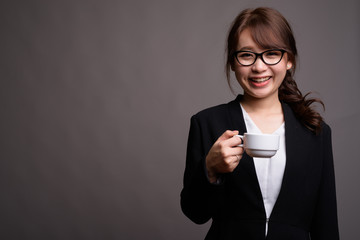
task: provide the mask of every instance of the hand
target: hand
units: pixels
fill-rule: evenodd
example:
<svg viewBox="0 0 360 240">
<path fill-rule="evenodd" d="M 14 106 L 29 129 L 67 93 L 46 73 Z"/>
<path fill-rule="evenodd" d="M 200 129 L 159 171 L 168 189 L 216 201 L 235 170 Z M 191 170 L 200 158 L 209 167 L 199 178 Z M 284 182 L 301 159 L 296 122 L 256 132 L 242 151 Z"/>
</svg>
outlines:
<svg viewBox="0 0 360 240">
<path fill-rule="evenodd" d="M 234 136 L 240 133 L 237 131 L 233 131 L 227 130 L 219 137 L 210 150 L 206 158 L 206 166 L 208 174 L 209 180 L 211 183 L 216 182 L 218 173 L 226 173 L 234 171 L 242 157 L 244 151 L 242 147 L 236 146 L 242 143 L 241 138 Z"/>
</svg>

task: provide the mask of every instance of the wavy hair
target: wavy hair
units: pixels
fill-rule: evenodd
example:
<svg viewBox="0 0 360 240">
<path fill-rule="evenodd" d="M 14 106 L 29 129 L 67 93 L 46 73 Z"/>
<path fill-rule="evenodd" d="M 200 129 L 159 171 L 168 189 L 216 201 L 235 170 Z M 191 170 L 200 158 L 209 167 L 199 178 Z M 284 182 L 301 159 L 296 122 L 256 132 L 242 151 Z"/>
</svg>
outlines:
<svg viewBox="0 0 360 240">
<path fill-rule="evenodd" d="M 296 67 L 297 51 L 295 39 L 291 28 L 287 20 L 277 11 L 270 8 L 262 7 L 260 8 L 243 10 L 235 19 L 232 24 L 228 35 L 226 52 L 227 56 L 226 66 L 225 66 L 227 81 L 232 91 L 230 79 L 230 74 L 231 68 L 235 63 L 234 52 L 236 51 L 239 35 L 244 29 L 248 28 L 255 42 L 261 47 L 265 49 L 277 48 L 284 49 L 287 53 L 289 61 L 292 63 L 292 68 L 287 71 L 284 79 L 279 88 L 279 100 L 285 102 L 290 106 L 298 120 L 307 128 L 316 134 L 320 133 L 323 120 L 322 116 L 313 108 L 313 103 L 318 103 L 324 107 L 324 103 L 319 98 L 310 98 L 308 93 L 303 95 L 298 88 L 293 76 L 295 72 Z"/>
</svg>

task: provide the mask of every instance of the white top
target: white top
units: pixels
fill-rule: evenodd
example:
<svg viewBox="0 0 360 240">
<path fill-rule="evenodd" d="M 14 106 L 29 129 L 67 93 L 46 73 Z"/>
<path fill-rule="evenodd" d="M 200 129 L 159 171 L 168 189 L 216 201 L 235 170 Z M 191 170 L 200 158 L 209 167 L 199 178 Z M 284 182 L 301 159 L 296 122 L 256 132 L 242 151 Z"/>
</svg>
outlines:
<svg viewBox="0 0 360 240">
<path fill-rule="evenodd" d="M 272 134 L 280 135 L 279 149 L 273 157 L 269 158 L 254 158 L 253 157 L 257 176 L 263 199 L 267 219 L 269 219 L 274 206 L 280 191 L 285 168 L 286 161 L 285 138 L 285 122 Z M 256 125 L 245 110 L 240 104 L 243 114 L 247 130 L 247 132 L 252 133 L 262 133 L 260 129 Z M 268 223 L 266 223 L 266 229 L 265 234 L 267 234 L 268 227 Z"/>
</svg>

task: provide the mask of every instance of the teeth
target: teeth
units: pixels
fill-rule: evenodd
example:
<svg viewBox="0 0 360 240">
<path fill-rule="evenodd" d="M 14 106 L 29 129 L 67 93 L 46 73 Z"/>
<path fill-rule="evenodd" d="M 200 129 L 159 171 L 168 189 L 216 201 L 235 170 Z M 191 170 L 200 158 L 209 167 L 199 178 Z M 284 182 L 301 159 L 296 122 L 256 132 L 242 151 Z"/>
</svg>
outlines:
<svg viewBox="0 0 360 240">
<path fill-rule="evenodd" d="M 263 78 L 251 78 L 252 81 L 260 83 L 266 81 L 270 79 L 270 77 L 265 77 Z"/>
</svg>

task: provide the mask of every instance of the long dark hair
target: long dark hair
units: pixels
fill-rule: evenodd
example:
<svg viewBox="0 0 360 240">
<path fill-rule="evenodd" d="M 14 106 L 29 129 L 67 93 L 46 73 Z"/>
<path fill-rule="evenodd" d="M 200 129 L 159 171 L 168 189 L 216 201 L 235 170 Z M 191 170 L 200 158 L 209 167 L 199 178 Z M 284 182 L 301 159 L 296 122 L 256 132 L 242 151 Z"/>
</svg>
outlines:
<svg viewBox="0 0 360 240">
<path fill-rule="evenodd" d="M 292 109 L 299 120 L 309 129 L 316 134 L 320 133 L 323 119 L 319 113 L 311 106 L 314 103 L 319 103 L 324 107 L 323 103 L 320 99 L 314 98 L 309 98 L 309 93 L 304 95 L 299 90 L 293 77 L 295 72 L 296 66 L 297 51 L 295 39 L 291 27 L 285 18 L 276 10 L 269 8 L 262 7 L 260 8 L 243 10 L 235 19 L 230 29 L 228 36 L 226 54 L 227 52 L 226 73 L 228 83 L 231 89 L 230 76 L 230 72 L 231 68 L 235 63 L 233 54 L 236 50 L 239 35 L 245 28 L 249 29 L 255 42 L 261 47 L 265 49 L 278 48 L 286 50 L 289 60 L 292 64 L 292 68 L 286 72 L 286 75 L 282 83 L 279 88 L 279 100 L 288 104 Z"/>
</svg>

